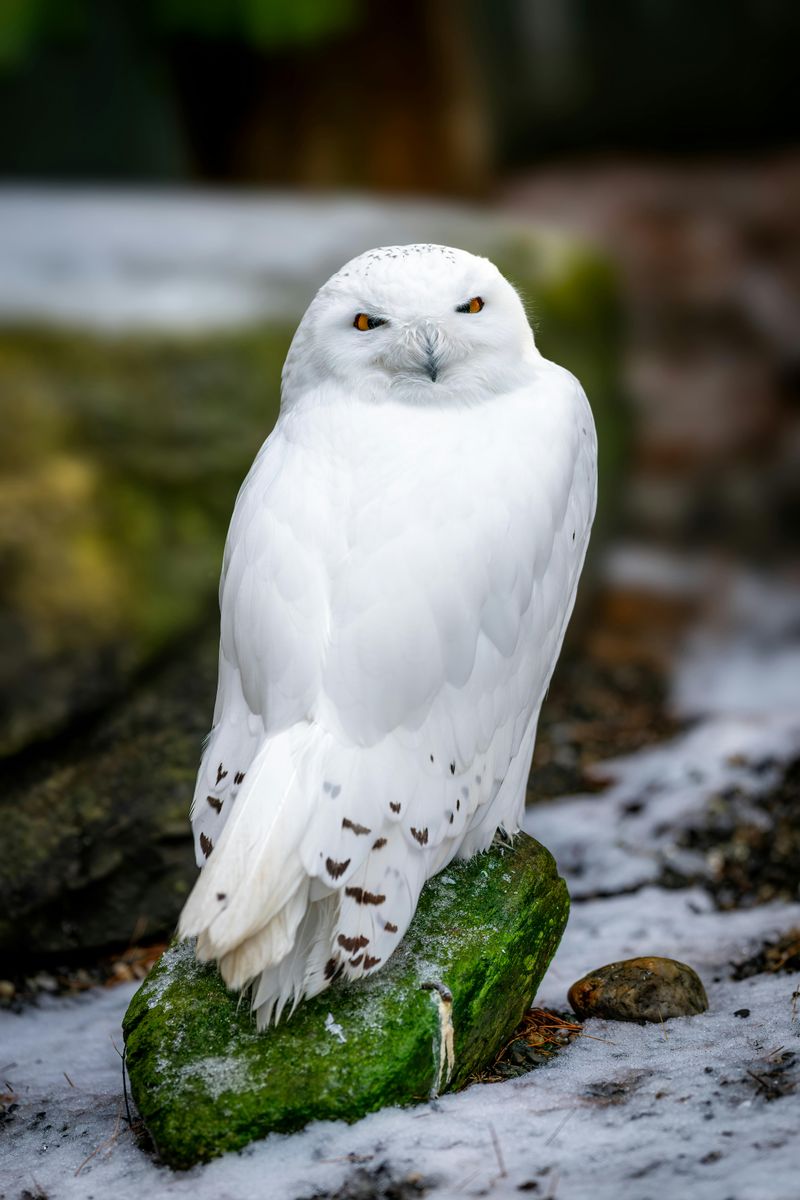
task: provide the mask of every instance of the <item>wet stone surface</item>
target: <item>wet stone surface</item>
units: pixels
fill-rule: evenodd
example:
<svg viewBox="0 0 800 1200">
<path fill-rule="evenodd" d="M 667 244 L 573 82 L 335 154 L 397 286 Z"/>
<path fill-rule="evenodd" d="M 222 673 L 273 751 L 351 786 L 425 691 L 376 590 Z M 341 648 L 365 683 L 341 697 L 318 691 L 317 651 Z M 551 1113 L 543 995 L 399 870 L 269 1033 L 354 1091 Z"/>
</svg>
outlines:
<svg viewBox="0 0 800 1200">
<path fill-rule="evenodd" d="M 597 1017 L 618 1021 L 660 1022 L 673 1017 L 696 1015 L 707 1010 L 708 1001 L 704 987 L 696 972 L 686 964 L 672 959 L 652 956 L 634 958 L 597 968 L 572 985 L 568 993 L 569 1002 L 577 1015 L 583 1019 Z"/>
</svg>

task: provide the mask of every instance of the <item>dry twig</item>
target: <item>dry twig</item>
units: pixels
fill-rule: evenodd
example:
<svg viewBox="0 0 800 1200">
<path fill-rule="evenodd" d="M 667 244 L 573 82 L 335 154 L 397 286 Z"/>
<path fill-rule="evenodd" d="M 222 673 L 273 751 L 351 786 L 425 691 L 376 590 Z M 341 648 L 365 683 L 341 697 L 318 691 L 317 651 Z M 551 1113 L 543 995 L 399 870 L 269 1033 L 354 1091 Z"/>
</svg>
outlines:
<svg viewBox="0 0 800 1200">
<path fill-rule="evenodd" d="M 499 1139 L 493 1124 L 489 1121 L 488 1126 L 500 1170 L 499 1178 L 507 1178 L 507 1172 L 500 1144 Z"/>
<path fill-rule="evenodd" d="M 574 1108 L 567 1111 L 567 1112 L 561 1121 L 548 1137 L 544 1143 L 546 1146 L 551 1144 L 562 1130 L 577 1110 Z"/>
<path fill-rule="evenodd" d="M 118 1138 L 121 1120 L 121 1106 L 118 1112 L 114 1130 L 110 1137 L 96 1147 L 83 1161 L 78 1167 L 74 1174 L 77 1177 L 86 1165 L 99 1153 L 103 1150 L 111 1148 Z"/>
</svg>

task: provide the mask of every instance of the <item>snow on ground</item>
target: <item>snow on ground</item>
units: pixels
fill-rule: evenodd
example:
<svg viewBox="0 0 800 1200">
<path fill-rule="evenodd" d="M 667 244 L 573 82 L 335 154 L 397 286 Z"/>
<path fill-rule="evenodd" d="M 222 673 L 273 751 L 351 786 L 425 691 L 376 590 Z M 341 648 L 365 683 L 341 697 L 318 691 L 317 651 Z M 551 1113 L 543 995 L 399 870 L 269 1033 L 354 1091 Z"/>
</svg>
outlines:
<svg viewBox="0 0 800 1200">
<path fill-rule="evenodd" d="M 703 714 L 675 740 L 602 766 L 612 782 L 603 794 L 557 801 L 531 809 L 529 827 L 552 848 L 570 884 L 574 906 L 567 931 L 537 1001 L 563 1009 L 567 987 L 586 971 L 617 958 L 659 953 L 684 959 L 698 970 L 709 994 L 710 1012 L 656 1026 L 590 1021 L 581 1037 L 545 1066 L 511 1082 L 473 1087 L 429 1105 L 381 1111 L 355 1124 L 319 1123 L 296 1135 L 280 1135 L 181 1175 L 159 1166 L 137 1146 L 121 1115 L 120 1021 L 133 990 L 127 985 L 68 999 L 45 999 L 38 1008 L 0 1017 L 0 1086 L 16 1094 L 19 1106 L 0 1134 L 0 1195 L 9 1200 L 44 1192 L 53 1200 L 92 1197 L 190 1196 L 195 1200 L 293 1199 L 340 1186 L 353 1172 L 388 1163 L 394 1178 L 420 1173 L 436 1198 L 525 1194 L 561 1200 L 794 1200 L 800 1192 L 800 1155 L 797 1148 L 800 1096 L 785 1087 L 797 1075 L 786 1056 L 800 1051 L 800 977 L 766 973 L 735 981 L 730 966 L 772 937 L 800 924 L 800 903 L 719 912 L 702 887 L 671 890 L 659 885 L 663 865 L 674 860 L 674 832 L 722 788 L 735 786 L 752 798 L 773 784 L 784 764 L 800 753 L 800 671 L 788 676 L 780 662 L 798 653 L 797 592 L 737 577 L 712 625 L 697 630 L 676 670 L 673 693 L 680 711 Z M 670 575 L 663 561 L 655 575 Z"/>
<path fill-rule="evenodd" d="M 796 702 L 793 711 L 775 713 L 771 720 L 736 718 L 710 718 L 671 741 L 624 759 L 604 761 L 598 774 L 615 779 L 599 801 L 595 795 L 581 796 L 533 808 L 528 815 L 526 829 L 552 851 L 568 881 L 573 902 L 631 890 L 658 879 L 668 865 L 681 869 L 687 874 L 704 873 L 697 853 L 676 848 L 672 839 L 689 818 L 703 813 L 708 797 L 729 787 L 740 787 L 754 798 L 777 783 L 783 766 L 800 753 L 800 708 Z"/>
</svg>

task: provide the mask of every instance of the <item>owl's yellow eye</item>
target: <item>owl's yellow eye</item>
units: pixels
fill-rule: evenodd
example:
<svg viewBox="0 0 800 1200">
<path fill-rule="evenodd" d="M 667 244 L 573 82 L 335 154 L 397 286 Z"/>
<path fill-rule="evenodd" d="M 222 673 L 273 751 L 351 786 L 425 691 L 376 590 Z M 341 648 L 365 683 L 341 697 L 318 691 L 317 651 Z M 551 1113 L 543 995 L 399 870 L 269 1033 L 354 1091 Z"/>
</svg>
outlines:
<svg viewBox="0 0 800 1200">
<path fill-rule="evenodd" d="M 473 314 L 478 313 L 484 308 L 484 300 L 480 297 L 474 297 L 456 308 L 456 312 L 463 313 L 469 313 Z"/>
<path fill-rule="evenodd" d="M 387 322 L 380 318 L 371 317 L 367 313 L 357 313 L 353 323 L 355 328 L 361 331 L 365 331 L 372 330 L 385 324 Z"/>
</svg>

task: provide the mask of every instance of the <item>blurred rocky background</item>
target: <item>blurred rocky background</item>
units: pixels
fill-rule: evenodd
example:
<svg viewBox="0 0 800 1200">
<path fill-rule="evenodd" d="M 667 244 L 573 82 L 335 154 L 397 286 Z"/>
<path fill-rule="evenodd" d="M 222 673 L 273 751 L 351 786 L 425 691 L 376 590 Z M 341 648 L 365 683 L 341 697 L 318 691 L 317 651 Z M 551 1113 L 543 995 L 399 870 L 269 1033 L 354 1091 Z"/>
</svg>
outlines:
<svg viewBox="0 0 800 1200">
<path fill-rule="evenodd" d="M 665 738 L 680 723 L 668 699 L 667 671 L 693 614 L 710 612 L 716 581 L 743 565 L 796 581 L 800 477 L 799 391 L 800 159 L 793 120 L 799 9 L 783 0 L 594 4 L 587 0 L 508 0 L 374 6 L 362 0 L 130 0 L 8 0 L 0 12 L 0 670 L 0 822 L 0 973 L 12 995 L 144 971 L 151 956 L 139 947 L 168 936 L 194 874 L 187 815 L 199 750 L 211 716 L 216 664 L 215 591 L 224 535 L 239 482 L 277 415 L 280 366 L 295 323 L 318 286 L 346 258 L 377 243 L 442 240 L 490 254 L 524 292 L 542 350 L 579 374 L 595 407 L 602 449 L 600 518 L 575 623 L 542 720 L 531 799 L 595 788 L 598 761 Z M 705 589 L 642 588 L 667 552 L 703 563 Z M 797 830 L 796 770 L 782 793 L 781 821 Z M 606 571 L 609 549 L 634 544 L 637 569 Z"/>
</svg>

